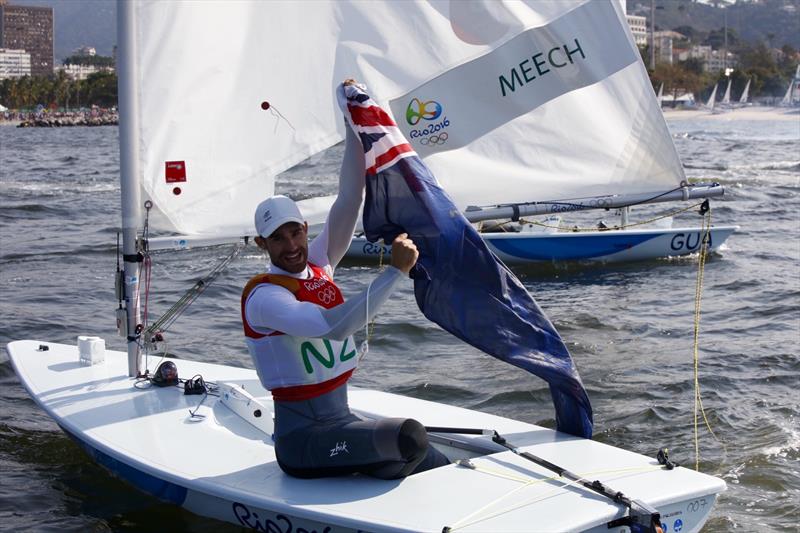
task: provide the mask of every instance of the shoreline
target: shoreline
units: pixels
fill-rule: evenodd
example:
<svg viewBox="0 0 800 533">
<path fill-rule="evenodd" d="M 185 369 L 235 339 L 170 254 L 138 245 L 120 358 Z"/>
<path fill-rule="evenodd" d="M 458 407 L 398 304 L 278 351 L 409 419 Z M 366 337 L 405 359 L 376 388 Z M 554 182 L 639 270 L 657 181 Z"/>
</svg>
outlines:
<svg viewBox="0 0 800 533">
<path fill-rule="evenodd" d="M 733 120 L 774 121 L 800 121 L 800 107 L 782 107 L 748 106 L 744 107 L 727 109 L 717 108 L 713 113 L 706 109 L 674 109 L 668 108 L 662 110 L 665 119 L 671 120 L 701 119 L 726 121 Z"/>
<path fill-rule="evenodd" d="M 748 106 L 739 108 L 725 109 L 718 109 L 713 113 L 706 109 L 676 109 L 668 108 L 662 109 L 665 120 L 681 120 L 698 119 L 719 121 L 740 120 L 765 121 L 800 121 L 800 107 L 782 107 Z M 28 127 L 64 127 L 110 125 L 116 125 L 116 120 L 111 121 L 95 118 L 85 122 L 76 120 L 70 116 L 71 119 L 63 120 L 57 124 L 51 119 L 42 124 L 33 124 L 31 120 L 12 119 L 8 120 L 0 119 L 0 127 L 19 127 L 24 124 Z"/>
<path fill-rule="evenodd" d="M 118 125 L 118 115 L 116 107 L 110 108 L 101 108 L 94 106 L 90 109 L 85 109 L 70 111 L 47 110 L 33 111 L 21 111 L 7 110 L 0 114 L 0 126 L 27 127 L 64 127 Z"/>
</svg>

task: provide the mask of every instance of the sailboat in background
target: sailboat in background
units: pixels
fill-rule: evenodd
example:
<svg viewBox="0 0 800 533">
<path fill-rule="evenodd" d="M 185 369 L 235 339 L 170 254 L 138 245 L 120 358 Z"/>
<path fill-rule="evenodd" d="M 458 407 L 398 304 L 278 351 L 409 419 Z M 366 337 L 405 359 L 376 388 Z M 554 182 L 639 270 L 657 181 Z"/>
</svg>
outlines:
<svg viewBox="0 0 800 533">
<path fill-rule="evenodd" d="M 467 56 L 461 63 L 440 64 L 440 75 L 397 96 L 376 91 L 377 98 L 388 100 L 393 116 L 414 147 L 496 255 L 509 264 L 570 261 L 617 262 L 683 255 L 698 251 L 701 228 L 673 225 L 670 216 L 651 224 L 632 222 L 631 207 L 654 202 L 668 202 L 721 196 L 725 190 L 717 183 L 689 185 L 660 108 L 661 94 L 656 98 L 627 25 L 609 19 L 602 48 L 615 59 L 596 63 L 596 73 L 584 72 L 583 44 L 556 28 L 564 42 L 557 44 L 540 36 L 533 49 L 543 51 L 526 60 L 526 50 L 516 49 L 508 27 L 498 26 L 502 32 L 480 44 L 490 46 L 491 51 L 476 57 Z M 593 220 L 581 227 L 562 218 L 589 209 L 617 210 L 619 223 Z M 390 247 L 356 236 L 348 252 L 349 257 L 383 257 Z M 711 246 L 715 250 L 737 229 L 734 225 L 710 228 Z M 435 49 L 457 51 L 465 42 L 457 38 L 436 40 Z M 520 57 L 518 64 L 509 63 L 508 57 Z M 402 72 L 403 57 L 394 67 Z M 545 61 L 530 71 L 532 62 Z"/>
<path fill-rule="evenodd" d="M 732 81 L 729 77 L 725 93 L 721 102 L 722 106 L 729 106 L 731 103 L 731 91 Z"/>
<path fill-rule="evenodd" d="M 791 106 L 800 104 L 800 65 L 798 65 L 794 76 L 790 81 L 785 94 L 779 105 L 782 106 Z"/>
<path fill-rule="evenodd" d="M 749 100 L 749 90 L 751 82 L 751 79 L 748 79 L 746 83 L 745 87 L 740 97 L 739 102 L 740 106 L 748 105 L 750 104 L 748 100 Z"/>
<path fill-rule="evenodd" d="M 663 104 L 663 95 L 664 83 L 662 82 L 659 87 L 659 89 L 657 95 L 657 100 L 660 108 Z"/>
<path fill-rule="evenodd" d="M 170 358 L 182 376 L 202 375 L 207 396 L 186 395 L 182 387 L 143 387 L 139 378 L 147 372 L 142 353 L 160 347 L 156 332 L 141 320 L 140 280 L 152 245 L 212 244 L 251 234 L 254 205 L 275 191 L 274 175 L 342 140 L 343 124 L 332 91 L 343 78 L 354 76 L 367 83 L 405 127 L 406 136 L 462 207 L 480 197 L 501 207 L 478 210 L 496 220 L 504 209 L 523 214 L 523 206 L 503 206 L 507 198 L 536 182 L 547 196 L 607 193 L 607 187 L 586 181 L 585 176 L 613 175 L 617 184 L 646 200 L 655 182 L 639 183 L 641 175 L 689 197 L 695 189 L 675 182 L 681 167 L 629 34 L 597 35 L 596 28 L 627 28 L 624 14 L 617 3 L 573 1 L 481 4 L 456 2 L 320 2 L 311 9 L 299 2 L 118 2 L 120 129 L 123 265 L 117 277 L 119 333 L 127 340 L 127 353 L 105 350 L 102 339 L 83 336 L 75 346 L 28 340 L 8 344 L 11 363 L 30 396 L 100 464 L 145 492 L 196 513 L 260 531 L 480 531 L 583 530 L 599 532 L 656 531 L 664 515 L 674 530 L 699 531 L 725 482 L 672 464 L 662 455 L 658 460 L 507 418 L 371 390 L 351 389 L 351 409 L 367 418 L 411 416 L 430 427 L 430 440 L 455 463 L 398 482 L 354 476 L 312 480 L 289 478 L 278 467 L 272 443 L 272 402 L 252 369 Z M 454 95 L 451 76 L 478 82 L 485 73 L 480 61 L 502 47 L 501 55 L 520 58 L 505 71 L 506 93 L 485 98 L 486 83 L 462 84 Z M 519 98 L 532 82 L 537 91 L 503 113 L 476 112 L 493 100 Z M 498 189 L 489 197 L 482 186 L 455 187 L 464 176 L 481 172 Z M 325 216 L 325 199 L 312 199 L 301 204 L 311 223 Z M 520 131 L 535 132 L 541 124 L 535 149 L 510 142 Z M 598 196 L 592 207 L 613 207 L 614 196 Z M 298 72 L 313 73 L 319 82 L 299 83 Z M 601 139 L 612 134 L 622 142 L 613 150 Z M 526 169 L 505 164 L 500 156 L 527 163 Z M 550 205 L 579 209 L 582 203 L 572 200 Z M 598 472 L 591 482 L 571 472 Z M 574 159 L 549 157 L 564 152 L 583 155 Z M 611 96 L 628 96 L 626 108 Z M 501 437 L 513 433 L 514 446 Z M 293 54 L 272 53 L 290 47 Z M 564 188 L 564 175 L 575 179 Z M 454 64 L 465 68 L 451 75 Z M 592 57 L 592 69 L 581 68 Z"/>
<path fill-rule="evenodd" d="M 712 113 L 714 113 L 716 105 L 716 94 L 718 85 L 716 83 L 705 105 L 706 109 L 707 109 Z"/>
</svg>

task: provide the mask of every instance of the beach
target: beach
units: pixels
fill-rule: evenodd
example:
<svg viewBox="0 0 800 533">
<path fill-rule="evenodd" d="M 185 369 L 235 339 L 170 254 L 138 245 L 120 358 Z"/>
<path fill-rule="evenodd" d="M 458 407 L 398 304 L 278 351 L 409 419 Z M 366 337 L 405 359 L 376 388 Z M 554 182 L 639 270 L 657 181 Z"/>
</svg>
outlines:
<svg viewBox="0 0 800 533">
<path fill-rule="evenodd" d="M 707 109 L 674 109 L 668 108 L 663 110 L 665 118 L 669 120 L 694 120 L 731 121 L 794 121 L 800 123 L 800 107 L 784 107 L 746 106 L 732 109 L 716 108 L 713 113 Z"/>
</svg>

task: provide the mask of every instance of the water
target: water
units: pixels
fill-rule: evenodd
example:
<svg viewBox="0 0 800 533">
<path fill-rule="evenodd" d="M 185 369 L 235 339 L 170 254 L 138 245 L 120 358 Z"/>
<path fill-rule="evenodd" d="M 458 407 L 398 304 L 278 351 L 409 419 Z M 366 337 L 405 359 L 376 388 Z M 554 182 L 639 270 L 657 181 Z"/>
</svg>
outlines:
<svg viewBox="0 0 800 533">
<path fill-rule="evenodd" d="M 669 123 L 690 177 L 724 182 L 727 196 L 713 203 L 713 222 L 742 226 L 706 265 L 700 343 L 700 381 L 707 414 L 717 440 L 703 429 L 700 441 L 700 470 L 722 477 L 728 484 L 707 526 L 707 531 L 796 531 L 800 498 L 800 396 L 797 392 L 800 358 L 800 120 L 785 122 L 691 119 Z M 116 228 L 119 223 L 117 128 L 21 129 L 2 127 L 0 133 L 0 343 L 27 338 L 74 344 L 77 334 L 101 334 L 112 349 L 124 349 L 113 325 Z M 609 266 L 551 265 L 516 270 L 568 342 L 594 406 L 597 440 L 652 456 L 659 447 L 668 447 L 676 461 L 694 465 L 692 339 L 696 261 L 691 258 Z M 96 466 L 27 396 L 3 351 L 0 355 L 0 529 L 127 531 L 234 531 L 233 526 L 201 518 L 143 495 Z M 359 385 L 453 404 L 554 427 L 549 393 L 543 382 L 465 346 L 420 316 L 407 284 L 378 315 L 370 352 L 354 381 Z M 169 349 L 183 357 L 250 367 L 239 320 L 239 293 L 244 281 L 262 268 L 263 256 L 250 248 L 169 331 Z M 158 314 L 228 251 L 217 249 L 156 256 L 151 306 Z M 278 189 L 298 197 L 334 192 L 340 152 L 334 148 L 281 177 Z M 362 289 L 375 273 L 373 266 L 349 263 L 336 271 L 345 294 Z M 682 220 L 699 224 L 697 214 Z"/>
</svg>

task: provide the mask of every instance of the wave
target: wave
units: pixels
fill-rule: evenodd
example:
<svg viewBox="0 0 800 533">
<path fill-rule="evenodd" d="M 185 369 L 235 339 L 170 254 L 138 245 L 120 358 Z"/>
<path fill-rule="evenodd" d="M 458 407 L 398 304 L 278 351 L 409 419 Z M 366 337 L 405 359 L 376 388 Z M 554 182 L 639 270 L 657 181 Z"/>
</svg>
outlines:
<svg viewBox="0 0 800 533">
<path fill-rule="evenodd" d="M 703 170 L 728 171 L 756 170 L 754 171 L 787 171 L 800 172 L 800 162 L 796 161 L 771 161 L 769 162 L 762 162 L 746 164 L 713 163 L 697 164 L 683 162 L 684 169 Z"/>
<path fill-rule="evenodd" d="M 689 163 L 683 163 L 684 169 L 701 170 L 705 170 L 726 171 L 729 167 L 725 164 L 721 163 L 713 164 L 704 164 L 696 165 Z"/>
<path fill-rule="evenodd" d="M 119 190 L 119 183 L 114 180 L 106 182 L 92 180 L 86 183 L 82 183 L 73 181 L 66 183 L 62 182 L 32 181 L 15 181 L 6 183 L 3 192 L 3 196 L 10 196 L 16 193 L 28 194 L 33 193 L 43 196 L 49 197 L 76 194 L 95 193 L 114 192 Z"/>
<path fill-rule="evenodd" d="M 786 161 L 784 162 L 775 162 L 766 165 L 760 168 L 764 170 L 787 170 L 800 172 L 800 162 L 794 161 Z"/>
</svg>

